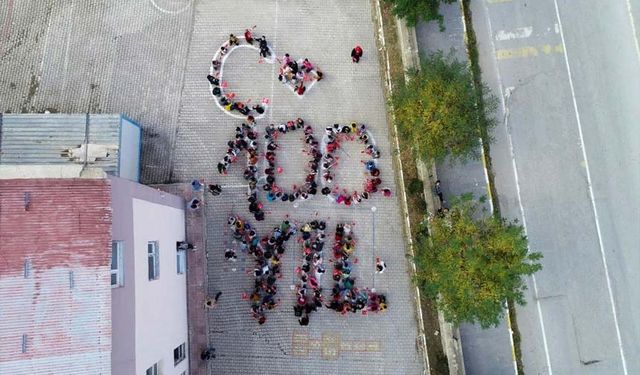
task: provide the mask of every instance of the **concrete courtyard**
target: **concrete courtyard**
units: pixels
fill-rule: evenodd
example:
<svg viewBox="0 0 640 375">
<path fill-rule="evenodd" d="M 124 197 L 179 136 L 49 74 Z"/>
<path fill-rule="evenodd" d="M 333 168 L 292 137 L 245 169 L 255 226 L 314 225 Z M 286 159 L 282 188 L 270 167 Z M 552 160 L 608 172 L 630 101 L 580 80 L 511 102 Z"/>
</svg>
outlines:
<svg viewBox="0 0 640 375">
<path fill-rule="evenodd" d="M 208 313 L 210 345 L 216 348 L 217 358 L 208 364 L 211 374 L 351 373 L 356 374 L 420 374 L 425 371 L 400 209 L 392 164 L 392 152 L 375 42 L 372 4 L 365 0 L 345 2 L 333 0 L 323 2 L 274 0 L 196 2 L 173 0 L 138 0 L 123 2 L 17 2 L 10 1 L 0 4 L 0 112 L 123 112 L 142 124 L 144 130 L 143 183 L 179 182 L 199 178 L 224 186 L 221 196 L 206 196 L 208 279 L 208 294 L 222 293 L 218 305 Z M 247 49 L 235 50 L 226 62 L 224 79 L 240 99 L 269 97 L 271 104 L 265 117 L 257 122 L 261 136 L 265 125 L 301 117 L 312 126 L 319 140 L 328 124 L 357 122 L 366 123 L 381 150 L 380 166 L 383 185 L 395 192 L 388 199 L 379 194 L 357 206 L 336 205 L 319 195 L 301 203 L 269 203 L 261 196 L 267 210 L 265 222 L 250 221 L 262 236 L 286 217 L 300 223 L 315 219 L 328 221 L 326 247 L 331 246 L 335 225 L 341 222 L 353 223 L 358 244 L 354 274 L 357 286 L 374 288 L 388 297 L 389 309 L 377 314 L 343 316 L 326 308 L 312 314 L 310 326 L 301 327 L 293 313 L 295 270 L 301 260 L 299 243 L 290 239 L 283 260 L 283 277 L 277 281 L 280 306 L 267 313 L 268 322 L 261 327 L 251 318 L 249 302 L 242 299 L 242 293 L 251 292 L 253 261 L 241 252 L 235 264 L 224 261 L 224 249 L 235 246 L 225 223 L 229 214 L 250 218 L 242 176 L 244 157 L 230 168 L 229 176 L 220 176 L 215 169 L 241 121 L 224 113 L 214 104 L 206 78 L 213 54 L 232 32 L 237 35 L 256 24 L 256 35 L 265 35 L 278 56 L 287 52 L 296 58 L 308 57 L 326 76 L 300 99 L 277 81 L 277 65 L 259 64 L 257 52 Z M 300 166 L 306 162 L 300 134 L 293 132 L 279 139 L 278 162 L 285 172 L 277 178 L 282 187 L 302 183 Z M 344 145 L 336 181 L 339 186 L 358 187 L 365 178 L 360 143 Z M 356 43 L 366 51 L 360 64 L 352 64 L 348 53 Z M 375 256 L 383 257 L 389 268 L 382 275 L 374 274 Z M 326 299 L 332 284 L 329 262 L 323 283 Z M 325 263 L 332 257 L 326 250 Z"/>
</svg>

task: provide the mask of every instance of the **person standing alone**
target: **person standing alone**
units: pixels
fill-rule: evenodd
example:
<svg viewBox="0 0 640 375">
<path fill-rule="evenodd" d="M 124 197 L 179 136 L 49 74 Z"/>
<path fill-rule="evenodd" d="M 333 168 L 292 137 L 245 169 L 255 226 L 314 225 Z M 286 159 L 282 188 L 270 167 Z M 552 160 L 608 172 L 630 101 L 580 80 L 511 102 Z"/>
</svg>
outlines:
<svg viewBox="0 0 640 375">
<path fill-rule="evenodd" d="M 357 45 L 351 51 L 352 62 L 357 63 L 358 63 L 363 54 L 363 50 L 361 46 Z"/>
</svg>

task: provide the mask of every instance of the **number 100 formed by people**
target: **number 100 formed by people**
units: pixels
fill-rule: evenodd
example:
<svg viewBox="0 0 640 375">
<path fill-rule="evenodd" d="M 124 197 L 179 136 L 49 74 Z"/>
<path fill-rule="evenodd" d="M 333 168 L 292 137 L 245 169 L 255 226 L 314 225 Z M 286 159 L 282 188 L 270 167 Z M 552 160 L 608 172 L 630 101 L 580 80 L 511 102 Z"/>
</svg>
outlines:
<svg viewBox="0 0 640 375">
<path fill-rule="evenodd" d="M 312 127 L 300 118 L 276 125 L 272 123 L 266 127 L 263 137 L 257 130 L 255 119 L 249 115 L 246 121 L 236 128 L 234 139 L 228 141 L 226 153 L 217 165 L 218 173 L 226 175 L 231 165 L 237 162 L 238 158 L 244 154 L 246 158 L 246 166 L 242 175 L 248 183 L 248 192 L 249 210 L 257 221 L 263 221 L 265 215 L 260 197 L 264 195 L 268 201 L 293 202 L 309 199 L 316 195 L 322 195 L 330 198 L 333 202 L 347 206 L 356 205 L 370 198 L 372 194 L 381 193 L 389 197 L 392 190 L 380 186 L 382 182 L 378 165 L 380 153 L 374 139 L 364 124 L 353 123 L 346 125 L 334 124 L 325 128 L 322 140 L 317 141 Z M 276 174 L 283 170 L 277 164 L 278 140 L 296 131 L 303 134 L 305 148 L 302 152 L 308 155 L 306 163 L 306 178 L 287 189 L 277 184 Z M 353 192 L 341 191 L 336 187 L 335 172 L 338 157 L 333 154 L 342 147 L 343 142 L 356 141 L 363 145 L 362 153 L 368 157 L 363 162 L 367 175 L 362 185 L 362 190 Z M 265 146 L 263 168 L 259 167 L 260 155 L 260 143 L 263 138 Z"/>
</svg>

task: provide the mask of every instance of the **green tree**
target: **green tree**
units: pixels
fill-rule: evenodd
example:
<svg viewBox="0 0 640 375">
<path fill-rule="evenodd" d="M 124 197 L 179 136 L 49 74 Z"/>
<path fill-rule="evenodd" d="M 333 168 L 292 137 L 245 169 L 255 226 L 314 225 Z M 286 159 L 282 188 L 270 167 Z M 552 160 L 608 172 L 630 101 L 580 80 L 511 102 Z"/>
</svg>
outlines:
<svg viewBox="0 0 640 375">
<path fill-rule="evenodd" d="M 438 20 L 441 31 L 444 31 L 443 18 L 439 11 L 440 3 L 450 4 L 457 0 L 383 0 L 387 3 L 392 4 L 393 8 L 393 14 L 406 20 L 407 24 L 412 27 L 416 25 L 419 20 L 427 21 Z"/>
<path fill-rule="evenodd" d="M 526 288 L 523 277 L 534 273 L 542 268 L 539 262 L 543 254 L 528 251 L 528 242 L 522 227 L 515 222 L 509 222 L 487 214 L 479 209 L 479 205 L 469 193 L 455 200 L 450 210 L 430 219 L 430 236 L 421 235 L 417 238 L 415 259 L 417 270 L 415 280 L 425 295 L 434 299 L 448 321 L 457 325 L 463 322 L 478 323 L 484 328 L 498 324 L 504 313 L 504 302 L 508 300 L 523 305 L 525 302 L 523 292 Z"/>
<path fill-rule="evenodd" d="M 486 87 L 475 88 L 467 65 L 456 60 L 444 56 L 441 51 L 422 58 L 421 69 L 409 72 L 409 79 L 398 83 L 391 99 L 400 136 L 413 140 L 413 148 L 417 157 L 429 162 L 433 160 L 440 161 L 449 155 L 454 159 L 479 158 L 479 139 L 482 134 L 489 134 L 489 130 L 496 124 L 490 115 L 495 111 L 497 102 Z M 479 97 L 476 90 L 481 90 L 481 98 L 485 99 L 484 106 L 477 106 Z"/>
</svg>

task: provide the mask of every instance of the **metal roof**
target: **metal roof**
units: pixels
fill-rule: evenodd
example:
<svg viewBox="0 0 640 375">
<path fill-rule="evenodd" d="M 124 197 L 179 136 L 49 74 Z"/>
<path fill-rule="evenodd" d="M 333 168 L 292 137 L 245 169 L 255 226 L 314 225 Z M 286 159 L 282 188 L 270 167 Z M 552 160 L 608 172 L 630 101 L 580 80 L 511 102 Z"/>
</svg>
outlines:
<svg viewBox="0 0 640 375">
<path fill-rule="evenodd" d="M 88 120 L 86 114 L 0 114 L 0 164 L 83 164 L 86 149 L 91 151 L 97 147 L 101 149 L 109 146 L 109 155 L 94 160 L 89 154 L 89 165 L 102 168 L 106 173 L 118 175 L 118 158 L 120 138 L 121 114 L 94 114 L 88 115 Z M 74 160 L 64 155 L 65 150 L 76 149 L 82 158 Z M 94 145 L 84 149 L 77 148 L 86 143 Z"/>
<path fill-rule="evenodd" d="M 110 183 L 108 179 L 71 178 L 67 179 L 0 179 L 0 374 L 110 374 L 111 349 L 111 287 L 110 283 L 111 215 Z"/>
</svg>

